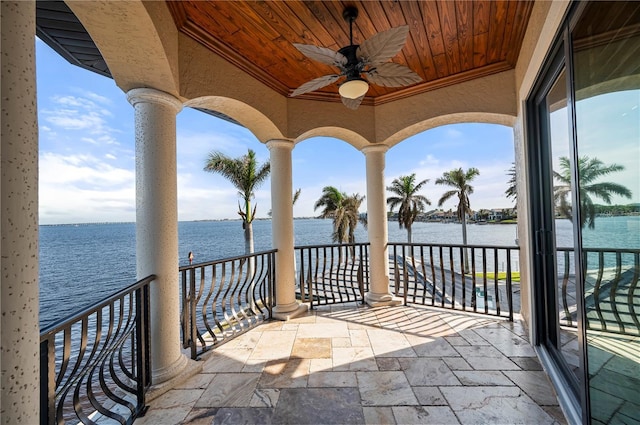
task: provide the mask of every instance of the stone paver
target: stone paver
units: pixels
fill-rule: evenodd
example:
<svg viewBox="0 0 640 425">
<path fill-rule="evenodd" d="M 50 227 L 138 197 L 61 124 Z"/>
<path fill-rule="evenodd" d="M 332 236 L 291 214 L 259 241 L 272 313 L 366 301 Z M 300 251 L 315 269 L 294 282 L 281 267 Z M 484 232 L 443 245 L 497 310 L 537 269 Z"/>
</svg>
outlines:
<svg viewBox="0 0 640 425">
<path fill-rule="evenodd" d="M 269 322 L 232 340 L 203 357 L 203 372 L 148 403 L 150 407 L 146 415 L 136 420 L 135 424 L 233 424 L 244 423 L 347 424 L 432 424 L 513 423 L 566 424 L 548 379 L 526 338 L 526 329 L 519 323 L 427 307 L 389 307 L 371 308 L 353 303 L 339 306 L 326 306 L 287 322 Z"/>
</svg>

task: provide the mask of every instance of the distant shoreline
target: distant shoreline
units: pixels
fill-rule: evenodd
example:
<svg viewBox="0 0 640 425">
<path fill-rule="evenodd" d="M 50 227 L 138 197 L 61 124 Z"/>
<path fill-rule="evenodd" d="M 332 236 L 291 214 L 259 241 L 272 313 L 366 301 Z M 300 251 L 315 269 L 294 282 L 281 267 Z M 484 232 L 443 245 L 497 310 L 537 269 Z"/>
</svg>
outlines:
<svg viewBox="0 0 640 425">
<path fill-rule="evenodd" d="M 135 224 L 135 221 L 129 221 L 115 222 L 92 222 L 70 223 L 40 224 L 38 226 L 80 226 L 95 225 L 118 224 Z M 232 218 L 228 218 L 224 219 L 210 219 L 188 220 L 180 220 L 177 222 L 241 222 L 241 219 Z M 603 214 L 595 216 L 598 218 L 629 217 L 640 217 L 640 212 L 631 212 L 633 213 L 617 214 Z M 508 220 L 496 221 L 488 221 L 482 223 L 484 224 L 517 224 L 517 219 L 506 219 Z M 456 221 L 438 220 L 415 221 L 417 222 L 428 223 L 441 223 L 445 224 L 452 223 L 460 223 Z M 315 217 L 294 217 L 294 220 L 332 220 Z M 269 217 L 262 218 L 256 218 L 255 221 L 268 221 L 272 219 Z M 478 224 L 478 221 L 468 221 L 467 224 Z M 557 220 L 562 220 L 568 218 L 562 217 L 556 217 Z M 397 222 L 397 219 L 388 219 L 389 222 Z"/>
</svg>

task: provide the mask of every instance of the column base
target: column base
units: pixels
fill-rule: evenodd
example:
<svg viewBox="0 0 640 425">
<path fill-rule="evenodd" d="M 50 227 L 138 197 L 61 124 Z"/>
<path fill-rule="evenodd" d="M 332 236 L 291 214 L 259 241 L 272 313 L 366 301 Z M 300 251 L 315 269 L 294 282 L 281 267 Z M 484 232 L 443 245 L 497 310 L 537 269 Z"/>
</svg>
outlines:
<svg viewBox="0 0 640 425">
<path fill-rule="evenodd" d="M 273 310 L 273 318 L 277 320 L 286 321 L 297 317 L 307 312 L 309 308 L 308 304 L 303 304 L 296 301 L 296 302 L 287 305 L 281 306 L 283 305 L 276 306 Z"/>
<path fill-rule="evenodd" d="M 389 306 L 395 306 L 403 304 L 403 300 L 388 293 L 384 294 L 380 294 L 369 292 L 365 293 L 365 301 L 368 305 L 372 307 Z"/>
<path fill-rule="evenodd" d="M 174 367 L 170 368 L 174 373 L 167 379 L 157 384 L 152 384 L 146 394 L 145 398 L 146 404 L 170 390 L 181 384 L 193 376 L 199 374 L 202 370 L 204 363 L 192 360 L 183 354 L 181 354 L 180 359 L 171 366 L 175 366 L 179 361 L 181 365 L 179 369 Z"/>
</svg>

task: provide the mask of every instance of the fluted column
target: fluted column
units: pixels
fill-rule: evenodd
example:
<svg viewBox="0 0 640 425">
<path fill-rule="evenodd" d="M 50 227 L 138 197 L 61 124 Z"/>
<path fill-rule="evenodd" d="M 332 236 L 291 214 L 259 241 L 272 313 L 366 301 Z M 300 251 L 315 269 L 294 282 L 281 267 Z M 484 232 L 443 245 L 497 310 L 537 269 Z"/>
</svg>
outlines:
<svg viewBox="0 0 640 425">
<path fill-rule="evenodd" d="M 385 156 L 388 147 L 384 145 L 370 145 L 362 149 L 366 159 L 367 197 L 367 210 L 368 234 L 370 245 L 370 291 L 365 294 L 365 300 L 370 306 L 397 305 L 402 301 L 393 297 L 389 292 L 389 266 L 387 245 L 388 241 L 387 215 L 384 178 Z"/>
<path fill-rule="evenodd" d="M 136 246 L 137 278 L 141 278 L 154 274 L 158 277 L 151 285 L 151 352 L 152 384 L 156 385 L 172 379 L 182 372 L 188 360 L 180 351 L 180 327 L 178 277 L 177 184 L 176 145 L 176 113 L 182 109 L 181 101 L 166 93 L 149 88 L 138 88 L 128 92 L 126 96 L 135 109 L 136 182 Z"/>
<path fill-rule="evenodd" d="M 0 330 L 1 336 L 1 424 L 30 424 L 39 422 L 39 332 L 38 239 L 38 135 L 36 97 L 35 58 L 35 1 L 21 1 L 11 2 L 2 0 L 1 5 L 1 87 L 2 93 L 1 166 L 0 212 L 1 226 L 1 312 Z"/>
<path fill-rule="evenodd" d="M 277 249 L 276 258 L 276 305 L 274 309 L 274 317 L 281 320 L 287 320 L 295 317 L 307 311 L 308 305 L 297 302 L 295 294 L 295 273 L 294 250 L 292 176 L 292 151 L 294 144 L 291 140 L 270 140 L 266 144 L 270 152 L 271 195 L 272 203 L 272 232 L 273 248 Z"/>
</svg>

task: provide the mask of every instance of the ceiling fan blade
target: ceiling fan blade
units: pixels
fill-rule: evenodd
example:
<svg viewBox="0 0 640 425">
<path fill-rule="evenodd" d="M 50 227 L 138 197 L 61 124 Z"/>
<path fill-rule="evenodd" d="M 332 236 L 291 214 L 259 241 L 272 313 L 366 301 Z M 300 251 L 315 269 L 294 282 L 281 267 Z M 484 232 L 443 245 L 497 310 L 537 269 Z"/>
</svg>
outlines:
<svg viewBox="0 0 640 425">
<path fill-rule="evenodd" d="M 340 75 L 335 74 L 325 75 L 325 76 L 314 79 L 303 84 L 293 91 L 291 95 L 292 97 L 309 92 L 317 90 L 326 86 L 336 81 L 340 78 Z"/>
<path fill-rule="evenodd" d="M 341 96 L 342 103 L 348 108 L 354 110 L 358 108 L 365 96 L 364 94 L 363 96 L 353 99 L 348 98 L 344 97 Z"/>
<path fill-rule="evenodd" d="M 403 65 L 391 62 L 383 63 L 370 70 L 365 72 L 367 75 L 367 80 L 376 85 L 387 87 L 399 87 L 408 86 L 422 81 L 421 77 L 409 68 Z"/>
<path fill-rule="evenodd" d="M 328 65 L 342 67 L 347 63 L 347 58 L 342 54 L 327 48 L 312 45 L 293 43 L 294 46 L 302 53 L 309 58 Z"/>
<path fill-rule="evenodd" d="M 405 43 L 409 32 L 409 27 L 404 25 L 376 34 L 362 43 L 357 50 L 357 57 L 366 64 L 375 65 L 385 62 L 393 57 L 401 50 Z"/>
</svg>

